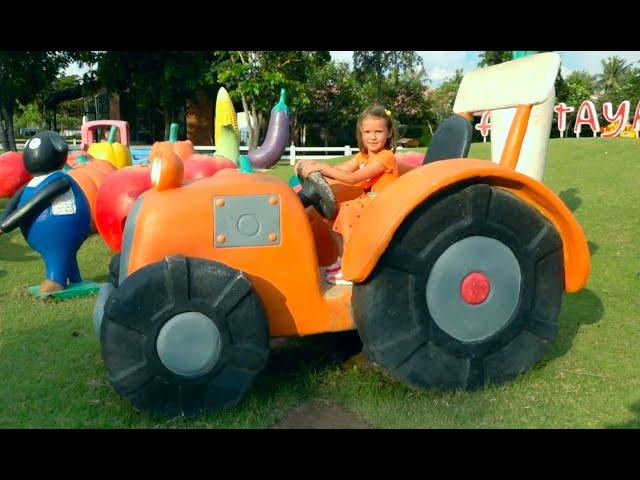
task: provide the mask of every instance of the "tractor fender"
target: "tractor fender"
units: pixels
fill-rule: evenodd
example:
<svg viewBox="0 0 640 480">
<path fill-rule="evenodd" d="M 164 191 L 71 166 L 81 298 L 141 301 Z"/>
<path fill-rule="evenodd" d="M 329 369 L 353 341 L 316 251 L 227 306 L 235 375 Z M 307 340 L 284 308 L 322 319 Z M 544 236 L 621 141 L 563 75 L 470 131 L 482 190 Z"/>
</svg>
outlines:
<svg viewBox="0 0 640 480">
<path fill-rule="evenodd" d="M 377 195 L 363 212 L 345 247 L 342 266 L 344 278 L 356 282 L 365 281 L 388 246 L 395 232 L 411 212 L 425 201 L 457 184 L 484 183 L 509 191 L 534 207 L 554 225 L 562 239 L 564 262 L 564 283 L 566 292 L 576 292 L 586 285 L 590 268 L 590 255 L 586 239 L 582 229 L 571 212 L 557 195 L 542 183 L 533 178 L 486 160 L 460 158 L 434 162 L 416 168 L 401 176 Z"/>
</svg>

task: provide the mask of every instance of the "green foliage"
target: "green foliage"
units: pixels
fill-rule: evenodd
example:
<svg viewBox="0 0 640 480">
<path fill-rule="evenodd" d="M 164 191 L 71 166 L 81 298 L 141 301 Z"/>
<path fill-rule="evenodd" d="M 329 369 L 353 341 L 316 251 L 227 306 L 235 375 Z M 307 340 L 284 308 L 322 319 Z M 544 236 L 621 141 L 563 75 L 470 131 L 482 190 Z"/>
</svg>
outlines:
<svg viewBox="0 0 640 480">
<path fill-rule="evenodd" d="M 405 134 L 406 138 L 413 138 L 419 141 L 420 147 L 424 147 L 429 145 L 432 137 L 432 135 L 428 128 L 425 124 L 415 124 L 413 125 L 408 125 Z"/>
<path fill-rule="evenodd" d="M 626 60 L 617 56 L 613 56 L 601 61 L 602 67 L 602 73 L 597 75 L 597 84 L 604 94 L 608 93 L 612 90 L 620 89 L 623 85 L 630 72 L 631 67 Z"/>
<path fill-rule="evenodd" d="M 343 62 L 327 62 L 319 68 L 309 77 L 306 87 L 310 102 L 309 106 L 300 116 L 301 122 L 330 124 L 341 127 L 354 125 L 358 112 L 364 108 L 365 102 L 360 93 L 359 86 L 355 80 L 347 64 Z"/>
<path fill-rule="evenodd" d="M 50 86 L 61 70 L 65 68 L 74 57 L 67 52 L 51 51 L 0 51 L 0 141 L 4 150 L 16 150 L 13 120 L 14 111 L 18 104 L 26 105 L 35 99 L 37 95 Z"/>
<path fill-rule="evenodd" d="M 485 67 L 502 63 L 508 61 L 512 60 L 512 51 L 483 51 L 479 57 L 478 67 Z"/>
<path fill-rule="evenodd" d="M 107 51 L 100 54 L 97 61 L 97 80 L 110 91 L 129 94 L 143 108 L 152 109 L 162 114 L 165 126 L 164 138 L 168 138 L 170 123 L 180 123 L 179 113 L 183 111 L 187 99 L 195 101 L 197 92 L 209 85 L 205 76 L 213 59 L 213 53 L 201 51 Z"/>
<path fill-rule="evenodd" d="M 600 101 L 603 105 L 606 102 L 612 102 L 614 110 L 619 106 L 622 101 L 627 100 L 631 101 L 630 121 L 632 121 L 636 106 L 640 100 L 640 68 L 629 68 L 620 80 L 619 86 L 613 87 L 601 96 Z"/>
<path fill-rule="evenodd" d="M 383 88 L 384 78 L 388 75 L 394 85 L 398 85 L 399 77 L 405 72 L 411 72 L 416 70 L 424 72 L 423 67 L 423 60 L 418 54 L 413 51 L 354 51 L 353 58 L 354 72 L 357 80 L 362 83 L 369 81 L 373 81 L 375 86 L 375 97 L 369 100 L 369 104 L 375 102 L 380 103 L 384 102 Z"/>
<path fill-rule="evenodd" d="M 250 112 L 256 124 L 250 123 L 249 150 L 256 148 L 260 139 L 260 133 L 266 127 L 271 109 L 278 100 L 281 87 L 287 91 L 287 101 L 292 113 L 292 129 L 295 130 L 298 122 L 298 116 L 303 115 L 311 103 L 311 94 L 308 88 L 308 82 L 320 67 L 330 61 L 329 51 L 223 51 L 215 52 L 216 62 L 211 64 L 207 76 L 212 81 L 217 81 L 228 90 L 232 99 L 241 99 L 244 110 Z"/>
<path fill-rule="evenodd" d="M 580 71 L 573 71 L 564 81 L 562 91 L 557 94 L 557 102 L 564 102 L 566 105 L 574 107 L 574 112 L 567 116 L 567 131 L 571 130 L 576 118 L 577 109 L 583 101 L 591 99 L 593 95 L 596 79 L 586 71 Z"/>
<path fill-rule="evenodd" d="M 438 124 L 439 124 L 447 118 L 453 113 L 453 106 L 457 92 L 463 77 L 463 73 L 462 69 L 457 69 L 454 75 L 449 77 L 443 81 L 439 88 L 429 93 L 429 100 L 431 101 L 432 109 L 434 116 L 434 121 L 436 125 L 432 126 L 434 133 Z"/>
<path fill-rule="evenodd" d="M 18 136 L 21 128 L 42 128 L 44 124 L 44 120 L 40 111 L 34 101 L 26 105 L 18 104 L 16 108 L 16 114 L 14 118 L 14 128 Z"/>
</svg>

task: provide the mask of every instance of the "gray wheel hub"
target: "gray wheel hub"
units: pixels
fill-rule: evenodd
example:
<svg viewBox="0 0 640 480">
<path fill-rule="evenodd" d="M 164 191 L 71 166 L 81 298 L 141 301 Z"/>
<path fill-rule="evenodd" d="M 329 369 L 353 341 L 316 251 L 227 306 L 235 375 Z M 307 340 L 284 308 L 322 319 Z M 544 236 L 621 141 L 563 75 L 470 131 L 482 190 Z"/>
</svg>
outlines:
<svg viewBox="0 0 640 480">
<path fill-rule="evenodd" d="M 165 323 L 159 332 L 156 343 L 157 353 L 163 365 L 173 373 L 187 377 L 195 377 L 203 375 L 210 371 L 216 364 L 220 356 L 221 350 L 221 337 L 218 328 L 210 318 L 198 312 L 185 312 L 175 316 Z"/>
<path fill-rule="evenodd" d="M 503 328 L 512 316 L 518 305 L 520 296 L 521 272 L 519 264 L 511 249 L 501 242 L 492 238 L 480 236 L 471 236 L 450 245 L 436 261 L 429 275 L 426 286 L 427 308 L 438 327 L 452 337 L 461 341 L 468 342 L 485 340 Z M 478 304 L 470 304 L 461 293 L 461 288 L 466 278 L 476 272 L 487 279 L 490 289 L 485 298 Z"/>
</svg>

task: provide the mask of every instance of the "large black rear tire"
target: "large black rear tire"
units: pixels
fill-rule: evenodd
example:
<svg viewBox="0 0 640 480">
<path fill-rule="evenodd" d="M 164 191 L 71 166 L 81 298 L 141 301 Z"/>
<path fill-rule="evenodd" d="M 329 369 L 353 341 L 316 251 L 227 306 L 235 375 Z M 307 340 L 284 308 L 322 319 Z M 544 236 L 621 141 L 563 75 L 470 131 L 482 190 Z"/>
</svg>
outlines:
<svg viewBox="0 0 640 480">
<path fill-rule="evenodd" d="M 533 207 L 509 192 L 483 184 L 460 186 L 426 202 L 414 211 L 399 228 L 371 276 L 365 283 L 354 286 L 352 305 L 365 355 L 374 363 L 408 385 L 422 389 L 435 388 L 444 390 L 458 388 L 474 389 L 489 384 L 499 384 L 514 378 L 539 362 L 555 339 L 564 283 L 562 242 L 554 226 Z"/>
<path fill-rule="evenodd" d="M 266 315 L 249 279 L 241 272 L 218 262 L 175 256 L 143 268 L 129 276 L 110 295 L 105 305 L 100 337 L 103 360 L 108 370 L 109 381 L 116 391 L 136 408 L 145 412 L 164 415 L 189 415 L 230 407 L 242 400 L 267 362 L 269 350 L 269 335 Z"/>
</svg>

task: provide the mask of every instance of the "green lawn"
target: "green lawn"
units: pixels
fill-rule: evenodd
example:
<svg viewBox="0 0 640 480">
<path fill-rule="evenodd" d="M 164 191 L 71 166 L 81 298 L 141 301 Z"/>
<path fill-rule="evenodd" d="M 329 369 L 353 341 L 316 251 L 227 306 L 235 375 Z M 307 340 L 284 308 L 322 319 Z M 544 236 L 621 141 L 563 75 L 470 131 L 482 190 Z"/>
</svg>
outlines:
<svg viewBox="0 0 640 480">
<path fill-rule="evenodd" d="M 407 388 L 371 368 L 358 357 L 347 360 L 358 351 L 357 338 L 349 334 L 326 335 L 292 340 L 272 353 L 268 366 L 249 396 L 233 410 L 190 419 L 157 419 L 136 412 L 111 389 L 90 318 L 95 298 L 46 302 L 23 294 L 25 286 L 39 283 L 45 274 L 40 257 L 27 246 L 18 230 L 0 237 L 0 376 L 3 392 L 0 396 L 0 428 L 263 428 L 278 420 L 286 410 L 305 401 L 319 398 L 337 401 L 380 428 L 640 428 L 640 325 L 638 314 L 640 279 L 640 196 L 638 186 L 640 175 L 640 142 L 626 139 L 552 139 L 549 149 L 545 182 L 572 210 L 585 231 L 592 254 L 592 272 L 586 288 L 577 294 L 565 294 L 559 321 L 560 328 L 557 341 L 540 364 L 511 383 L 474 392 L 419 392 Z M 84 279 L 105 282 L 110 253 L 96 234 L 85 243 L 78 254 Z M 489 158 L 489 144 L 473 144 L 469 157 Z M 273 173 L 287 180 L 292 168 L 283 164 L 273 169 Z M 8 202 L 2 199 L 0 209 Z"/>
</svg>

